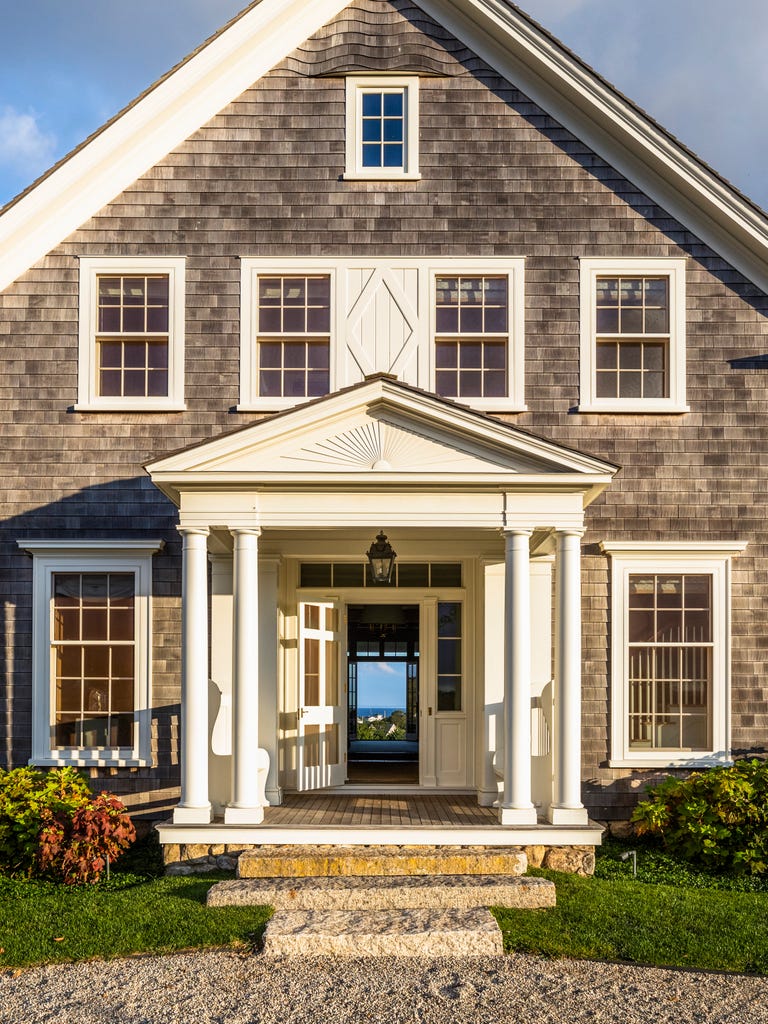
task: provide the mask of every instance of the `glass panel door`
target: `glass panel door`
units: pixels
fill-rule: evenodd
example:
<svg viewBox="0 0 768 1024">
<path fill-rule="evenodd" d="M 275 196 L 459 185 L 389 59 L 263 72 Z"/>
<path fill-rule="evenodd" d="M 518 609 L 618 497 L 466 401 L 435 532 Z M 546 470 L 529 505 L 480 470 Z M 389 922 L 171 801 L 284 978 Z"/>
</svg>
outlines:
<svg viewBox="0 0 768 1024">
<path fill-rule="evenodd" d="M 340 681 L 341 636 L 339 607 L 334 603 L 301 602 L 299 606 L 299 697 L 298 720 L 298 789 L 302 791 L 344 784 L 346 777 L 346 767 L 344 755 L 346 748 L 346 695 Z"/>
</svg>

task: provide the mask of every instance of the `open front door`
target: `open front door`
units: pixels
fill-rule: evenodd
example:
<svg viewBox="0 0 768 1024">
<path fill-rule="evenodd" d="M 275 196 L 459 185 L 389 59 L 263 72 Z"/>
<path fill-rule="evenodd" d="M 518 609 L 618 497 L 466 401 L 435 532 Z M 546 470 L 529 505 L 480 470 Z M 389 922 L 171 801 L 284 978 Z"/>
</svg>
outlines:
<svg viewBox="0 0 768 1024">
<path fill-rule="evenodd" d="M 337 603 L 301 602 L 299 606 L 299 698 L 298 721 L 298 789 L 302 791 L 344 784 L 346 778 L 346 695 L 340 681 L 341 638 L 339 609 Z"/>
</svg>

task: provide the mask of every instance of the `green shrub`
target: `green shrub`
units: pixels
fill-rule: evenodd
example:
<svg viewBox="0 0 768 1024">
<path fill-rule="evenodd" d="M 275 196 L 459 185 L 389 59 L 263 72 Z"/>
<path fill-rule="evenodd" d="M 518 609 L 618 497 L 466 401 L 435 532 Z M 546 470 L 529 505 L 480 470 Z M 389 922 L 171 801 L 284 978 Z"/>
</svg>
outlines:
<svg viewBox="0 0 768 1024">
<path fill-rule="evenodd" d="M 639 834 L 659 837 L 665 848 L 679 857 L 712 870 L 759 875 L 768 871 L 768 762 L 756 760 L 740 761 L 730 767 L 719 767 L 695 773 L 686 779 L 670 778 L 649 790 L 649 797 L 638 805 L 632 819 Z"/>
<path fill-rule="evenodd" d="M 85 778 L 75 769 L 70 767 L 44 772 L 34 768 L 23 767 L 7 771 L 0 769 L 0 870 L 12 875 L 32 876 L 38 871 L 39 838 L 46 815 L 72 817 L 79 807 L 86 806 L 91 799 L 92 793 Z"/>
<path fill-rule="evenodd" d="M 62 879 L 69 883 L 97 881 L 108 862 L 117 857 L 135 838 L 135 831 L 122 803 L 107 793 L 93 795 L 85 778 L 74 768 L 67 767 L 44 772 L 31 768 L 21 768 L 8 771 L 0 770 L 0 870 L 14 877 L 38 875 Z"/>
</svg>

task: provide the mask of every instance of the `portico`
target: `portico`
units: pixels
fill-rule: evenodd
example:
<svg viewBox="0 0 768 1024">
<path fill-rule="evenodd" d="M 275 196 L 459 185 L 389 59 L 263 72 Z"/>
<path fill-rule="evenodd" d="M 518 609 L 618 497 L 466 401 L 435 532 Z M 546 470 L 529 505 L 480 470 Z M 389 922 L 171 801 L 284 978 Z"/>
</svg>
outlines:
<svg viewBox="0 0 768 1024">
<path fill-rule="evenodd" d="M 589 824 L 581 799 L 581 615 L 580 543 L 586 506 L 609 484 L 617 468 L 381 376 L 149 465 L 153 482 L 177 504 L 183 545 L 182 792 L 172 820 L 176 829 L 266 830 L 265 807 L 283 802 L 283 793 L 312 788 L 343 792 L 346 781 L 346 607 L 357 602 L 418 607 L 421 759 L 418 791 L 473 794 L 479 806 L 493 807 L 499 828 L 527 831 L 540 825 L 580 831 Z M 382 526 L 394 541 L 400 563 L 411 570 L 383 590 L 354 576 L 369 540 Z M 461 628 L 447 639 L 440 633 L 439 614 L 458 607 Z M 452 580 L 428 567 L 448 563 L 458 567 Z M 451 683 L 442 659 L 453 657 Z M 317 567 L 329 566 L 327 581 Z"/>
</svg>

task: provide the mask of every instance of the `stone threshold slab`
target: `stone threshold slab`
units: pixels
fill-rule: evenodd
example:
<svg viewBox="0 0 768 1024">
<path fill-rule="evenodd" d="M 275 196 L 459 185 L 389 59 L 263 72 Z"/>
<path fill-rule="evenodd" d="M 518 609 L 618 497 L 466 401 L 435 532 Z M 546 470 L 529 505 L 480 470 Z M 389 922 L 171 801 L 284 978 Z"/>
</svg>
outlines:
<svg viewBox="0 0 768 1024">
<path fill-rule="evenodd" d="M 239 858 L 237 872 L 239 878 L 277 878 L 367 876 L 485 875 L 523 876 L 528 866 L 526 854 L 519 848 L 442 847 L 408 846 L 398 848 L 384 847 L 317 847 L 283 846 L 244 851 Z"/>
<path fill-rule="evenodd" d="M 495 906 L 534 909 L 556 906 L 555 884 L 547 879 L 498 875 L 444 875 L 440 876 L 370 876 L 299 878 L 250 878 L 222 881 L 212 886 L 207 895 L 207 906 L 269 905 L 278 910 L 342 910 L 463 909 Z"/>
<path fill-rule="evenodd" d="M 277 911 L 269 922 L 264 935 L 263 953 L 267 956 L 339 956 L 358 957 L 381 956 L 503 956 L 502 934 L 490 911 L 482 909 L 457 909 L 435 910 L 413 909 L 370 912 L 364 911 Z"/>
</svg>

